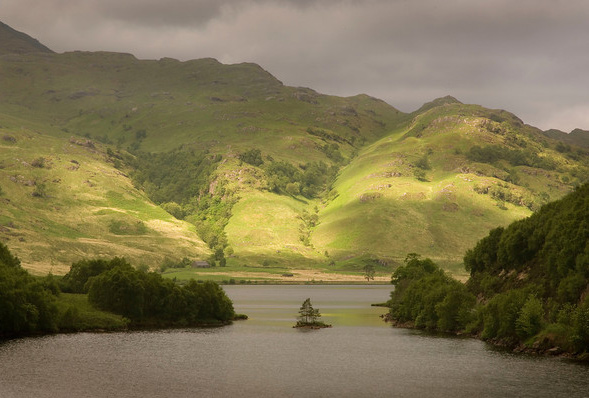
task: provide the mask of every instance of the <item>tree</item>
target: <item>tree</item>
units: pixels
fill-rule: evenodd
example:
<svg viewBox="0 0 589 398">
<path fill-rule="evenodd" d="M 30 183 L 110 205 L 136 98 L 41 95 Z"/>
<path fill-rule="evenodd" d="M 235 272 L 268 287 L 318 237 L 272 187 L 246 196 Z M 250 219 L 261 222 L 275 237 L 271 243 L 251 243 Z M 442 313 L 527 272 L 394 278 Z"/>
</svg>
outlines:
<svg viewBox="0 0 589 398">
<path fill-rule="evenodd" d="M 299 316 L 297 326 L 314 325 L 318 323 L 318 320 L 321 316 L 318 310 L 314 309 L 311 303 L 310 298 L 307 298 L 303 303 L 299 311 Z"/>
<path fill-rule="evenodd" d="M 371 264 L 366 264 L 363 269 L 364 273 L 364 279 L 365 277 L 367 281 L 374 280 L 375 272 L 374 266 Z"/>
<path fill-rule="evenodd" d="M 264 162 L 262 158 L 261 152 L 260 149 L 251 149 L 242 153 L 238 156 L 241 161 L 250 164 L 254 166 L 260 166 L 265 163 Z"/>
</svg>

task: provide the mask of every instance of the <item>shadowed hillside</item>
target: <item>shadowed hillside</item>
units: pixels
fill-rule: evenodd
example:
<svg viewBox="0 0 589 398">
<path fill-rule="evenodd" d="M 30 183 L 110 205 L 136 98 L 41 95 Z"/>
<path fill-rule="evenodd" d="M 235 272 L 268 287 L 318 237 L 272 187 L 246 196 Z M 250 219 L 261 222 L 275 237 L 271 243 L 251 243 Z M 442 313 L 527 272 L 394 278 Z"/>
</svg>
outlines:
<svg viewBox="0 0 589 398">
<path fill-rule="evenodd" d="M 39 52 L 48 53 L 53 53 L 50 49 L 40 43 L 35 39 L 21 32 L 15 30 L 9 26 L 1 22 L 0 23 L 0 55 L 11 54 L 18 54 Z"/>
</svg>

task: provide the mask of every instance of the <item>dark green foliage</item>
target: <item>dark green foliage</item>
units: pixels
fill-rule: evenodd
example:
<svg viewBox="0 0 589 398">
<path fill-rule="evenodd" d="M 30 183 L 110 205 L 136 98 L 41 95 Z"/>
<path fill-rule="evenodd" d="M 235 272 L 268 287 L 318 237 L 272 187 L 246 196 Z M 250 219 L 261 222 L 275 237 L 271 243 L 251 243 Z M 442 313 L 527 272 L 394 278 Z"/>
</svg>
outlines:
<svg viewBox="0 0 589 398">
<path fill-rule="evenodd" d="M 471 147 L 467 155 L 468 159 L 476 162 L 487 163 L 494 163 L 501 160 L 505 160 L 514 166 L 527 166 L 541 168 L 549 170 L 554 170 L 557 166 L 549 159 L 538 156 L 538 153 L 530 149 L 526 149 L 522 150 L 518 149 L 511 149 L 501 145 L 489 145 L 483 147 L 476 145 Z"/>
<path fill-rule="evenodd" d="M 334 141 L 338 143 L 346 143 L 352 145 L 351 141 L 334 133 L 330 133 L 323 129 L 317 128 L 308 127 L 306 130 L 307 133 L 320 138 L 324 141 Z"/>
<path fill-rule="evenodd" d="M 92 278 L 88 284 L 88 301 L 100 309 L 113 312 L 124 316 L 133 320 L 138 320 L 143 318 L 145 291 L 141 279 L 142 273 L 126 266 L 118 266 L 102 273 Z"/>
<path fill-rule="evenodd" d="M 215 193 L 209 193 L 209 187 L 213 173 L 221 159 L 221 155 L 213 156 L 193 152 L 176 150 L 168 153 L 153 154 L 149 153 L 142 153 L 138 154 L 133 177 L 136 183 L 144 186 L 146 192 L 153 201 L 161 204 L 164 209 L 177 218 L 182 218 L 194 224 L 200 237 L 207 243 L 209 247 L 215 249 L 219 247 L 223 250 L 227 245 L 227 240 L 224 229 L 231 215 L 231 209 L 238 199 L 221 184 L 217 187 Z M 259 150 L 253 150 L 253 158 L 261 155 Z"/>
<path fill-rule="evenodd" d="M 99 309 L 113 312 L 127 317 L 135 324 L 178 326 L 192 326 L 208 322 L 225 322 L 233 319 L 234 313 L 232 302 L 215 282 L 198 283 L 192 279 L 187 285 L 182 287 L 154 272 L 142 272 L 137 270 L 125 263 L 114 267 L 90 279 L 88 283 L 88 301 Z"/>
<path fill-rule="evenodd" d="M 160 272 L 163 272 L 170 268 L 172 268 L 176 269 L 189 267 L 191 264 L 191 260 L 186 257 L 183 258 L 183 259 L 179 261 L 170 259 L 165 259 L 163 263 L 161 264 L 159 268 Z"/>
<path fill-rule="evenodd" d="M 194 197 L 189 204 L 186 205 L 185 210 L 189 215 L 185 219 L 196 226 L 198 234 L 208 245 L 212 249 L 216 250 L 220 248 L 221 252 L 228 246 L 227 239 L 224 229 L 228 222 L 231 216 L 231 210 L 234 204 L 237 202 L 238 198 L 226 192 L 224 196 L 217 195 L 213 196 L 209 195 L 204 195 L 200 197 Z"/>
<path fill-rule="evenodd" d="M 374 279 L 375 272 L 374 265 L 370 264 L 366 264 L 363 268 L 364 276 L 367 281 L 367 282 Z"/>
<path fill-rule="evenodd" d="M 178 219 L 184 219 L 185 215 L 184 209 L 178 203 L 174 202 L 168 202 L 161 204 L 162 208 L 173 216 Z"/>
<path fill-rule="evenodd" d="M 316 206 L 313 213 L 303 210 L 303 211 L 299 218 L 302 222 L 299 226 L 299 240 L 306 246 L 312 246 L 310 238 L 312 229 L 318 225 L 319 219 L 318 213 L 318 209 Z"/>
<path fill-rule="evenodd" d="M 523 343 L 534 338 L 546 347 L 558 346 L 570 352 L 587 352 L 589 348 L 589 301 L 587 297 L 589 282 L 589 183 L 562 199 L 544 206 L 529 218 L 513 223 L 506 228 L 494 229 L 472 249 L 467 252 L 464 259 L 465 265 L 472 275 L 467 284 L 470 291 L 478 296 L 484 304 L 478 311 L 478 328 L 483 338 L 496 339 L 512 344 Z"/>
<path fill-rule="evenodd" d="M 269 180 L 269 187 L 271 191 L 278 193 L 285 190 L 288 183 L 301 181 L 302 175 L 301 171 L 291 164 L 283 161 L 269 163 L 266 168 L 266 172 Z"/>
<path fill-rule="evenodd" d="M 415 162 L 415 166 L 423 170 L 429 170 L 431 169 L 431 165 L 430 163 L 427 155 L 425 155 L 419 159 Z"/>
<path fill-rule="evenodd" d="M 499 202 L 499 203 L 508 202 L 518 206 L 525 206 L 533 211 L 537 211 L 540 207 L 548 202 L 549 197 L 545 192 L 541 192 L 535 195 L 533 195 L 512 189 L 515 188 L 506 183 L 498 182 L 500 183 L 494 184 L 478 185 L 474 187 L 475 192 L 482 194 L 487 194 Z M 504 177 L 506 181 L 511 179 L 514 175 L 513 168 L 507 177 Z"/>
<path fill-rule="evenodd" d="M 560 303 L 569 302 L 573 303 L 579 300 L 584 287 L 589 281 L 589 183 L 564 198 L 544 206 L 529 218 L 513 223 L 507 229 L 499 228 L 490 232 L 489 236 L 483 239 L 472 249 L 467 252 L 464 259 L 465 265 L 472 275 L 469 284 L 477 293 L 481 290 L 480 281 L 488 274 L 497 275 L 502 274 L 500 286 L 497 286 L 497 293 L 532 282 L 540 284 L 544 291 L 543 299 L 554 298 Z"/>
<path fill-rule="evenodd" d="M 413 171 L 413 173 L 417 180 L 424 182 L 428 182 L 427 177 L 425 170 L 420 168 L 415 168 Z"/>
<path fill-rule="evenodd" d="M 307 198 L 312 198 L 316 197 L 322 192 L 327 189 L 337 174 L 338 170 L 338 166 L 329 166 L 324 162 L 311 162 L 300 165 L 300 169 L 287 162 L 281 161 L 277 162 L 272 162 L 266 166 L 266 173 L 268 177 L 268 185 L 270 190 L 277 193 L 281 193 L 285 192 L 291 195 L 295 194 L 297 186 L 300 193 Z"/>
<path fill-rule="evenodd" d="M 57 330 L 55 318 L 57 311 L 55 304 L 55 296 L 43 281 L 30 276 L 27 271 L 20 268 L 20 261 L 12 255 L 6 246 L 0 242 L 0 336 L 12 336 L 29 333 L 40 332 L 52 332 Z"/>
<path fill-rule="evenodd" d="M 35 197 L 42 198 L 47 197 L 46 183 L 42 182 L 36 182 L 35 184 L 35 188 L 32 193 L 32 196 Z"/>
<path fill-rule="evenodd" d="M 169 202 L 173 202 L 183 205 L 187 203 L 193 198 L 208 190 L 211 175 L 216 169 L 219 159 L 204 153 L 198 153 L 187 151 L 176 150 L 165 153 L 138 153 L 134 166 L 135 170 L 132 175 L 135 182 L 143 186 L 150 199 L 159 204 Z"/>
<path fill-rule="evenodd" d="M 467 251 L 464 260 L 466 270 L 473 274 L 490 268 L 496 264 L 497 260 L 497 252 L 500 240 L 504 230 L 502 227 L 498 227 L 498 228 L 491 230 L 487 238 L 480 240 L 475 248 Z"/>
<path fill-rule="evenodd" d="M 20 260 L 10 252 L 6 245 L 0 243 L 0 265 L 4 267 L 13 268 L 20 268 Z"/>
<path fill-rule="evenodd" d="M 400 267 L 393 273 L 392 280 L 395 289 L 391 294 L 391 299 L 388 303 L 391 317 L 398 322 L 412 322 L 416 327 L 446 331 L 454 331 L 464 329 L 468 323 L 472 321 L 472 310 L 476 301 L 474 295 L 468 292 L 464 285 L 448 276 L 435 264 L 429 259 L 421 259 L 419 255 L 412 253 L 407 256 L 404 265 Z"/>
<path fill-rule="evenodd" d="M 251 149 L 242 153 L 238 156 L 241 161 L 245 163 L 247 163 L 254 166 L 260 166 L 265 163 L 264 162 L 262 158 L 261 151 L 258 149 Z"/>
<path fill-rule="evenodd" d="M 542 302 L 534 295 L 529 295 L 526 301 L 520 311 L 515 323 L 516 325 L 516 332 L 521 339 L 524 340 L 537 334 L 544 326 L 544 311 Z"/>
<path fill-rule="evenodd" d="M 327 144 L 327 143 L 323 145 L 318 148 L 331 160 L 335 163 L 338 164 L 343 163 L 345 159 L 344 158 L 341 154 L 339 150 L 339 145 L 335 143 Z"/>
<path fill-rule="evenodd" d="M 61 280 L 61 290 L 65 292 L 74 293 L 88 293 L 88 288 L 87 283 L 90 278 L 97 276 L 107 271 L 117 267 L 122 268 L 132 268 L 130 264 L 123 258 L 116 257 L 110 260 L 96 259 L 79 261 L 71 265 L 70 270 Z"/>
</svg>

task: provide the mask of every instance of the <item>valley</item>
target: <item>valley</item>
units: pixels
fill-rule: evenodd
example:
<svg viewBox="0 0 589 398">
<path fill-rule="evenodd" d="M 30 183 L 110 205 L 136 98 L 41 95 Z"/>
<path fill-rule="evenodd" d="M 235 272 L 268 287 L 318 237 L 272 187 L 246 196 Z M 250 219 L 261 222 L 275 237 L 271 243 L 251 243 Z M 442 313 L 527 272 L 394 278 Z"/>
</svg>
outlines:
<svg viewBox="0 0 589 398">
<path fill-rule="evenodd" d="M 54 53 L 35 42 L 9 32 L 4 26 L 5 43 L 0 52 L 0 239 L 21 259 L 23 267 L 35 274 L 64 274 L 72 263 L 83 258 L 125 257 L 136 266 L 156 270 L 163 264 L 180 264 L 183 259 L 209 261 L 217 266 L 206 272 L 178 268 L 178 278 L 265 280 L 267 273 L 304 275 L 299 280 L 363 280 L 363 267 L 374 267 L 377 277 L 384 281 L 411 251 L 431 258 L 459 279 L 466 276 L 461 256 L 491 229 L 524 218 L 544 204 L 561 197 L 589 179 L 589 153 L 582 140 L 562 139 L 557 132 L 544 132 L 526 124 L 510 112 L 465 104 L 452 97 L 439 98 L 411 113 L 404 113 L 382 101 L 363 94 L 345 98 L 320 94 L 309 88 L 286 86 L 257 64 L 224 65 L 211 58 L 182 62 L 172 59 L 140 60 L 129 54 L 98 52 Z M 579 130 L 574 137 L 585 137 L 587 133 Z"/>
</svg>

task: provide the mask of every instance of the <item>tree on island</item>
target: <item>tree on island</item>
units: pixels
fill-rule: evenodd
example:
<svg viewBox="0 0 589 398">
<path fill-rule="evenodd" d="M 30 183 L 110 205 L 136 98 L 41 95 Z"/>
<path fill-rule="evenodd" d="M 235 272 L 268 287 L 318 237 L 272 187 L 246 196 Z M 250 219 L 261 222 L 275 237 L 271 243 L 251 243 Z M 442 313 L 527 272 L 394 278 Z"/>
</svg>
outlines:
<svg viewBox="0 0 589 398">
<path fill-rule="evenodd" d="M 294 327 L 329 327 L 332 325 L 328 325 L 318 320 L 321 316 L 319 310 L 314 309 L 311 303 L 310 298 L 307 298 L 303 303 L 299 311 L 299 315 L 297 323 Z"/>
</svg>

